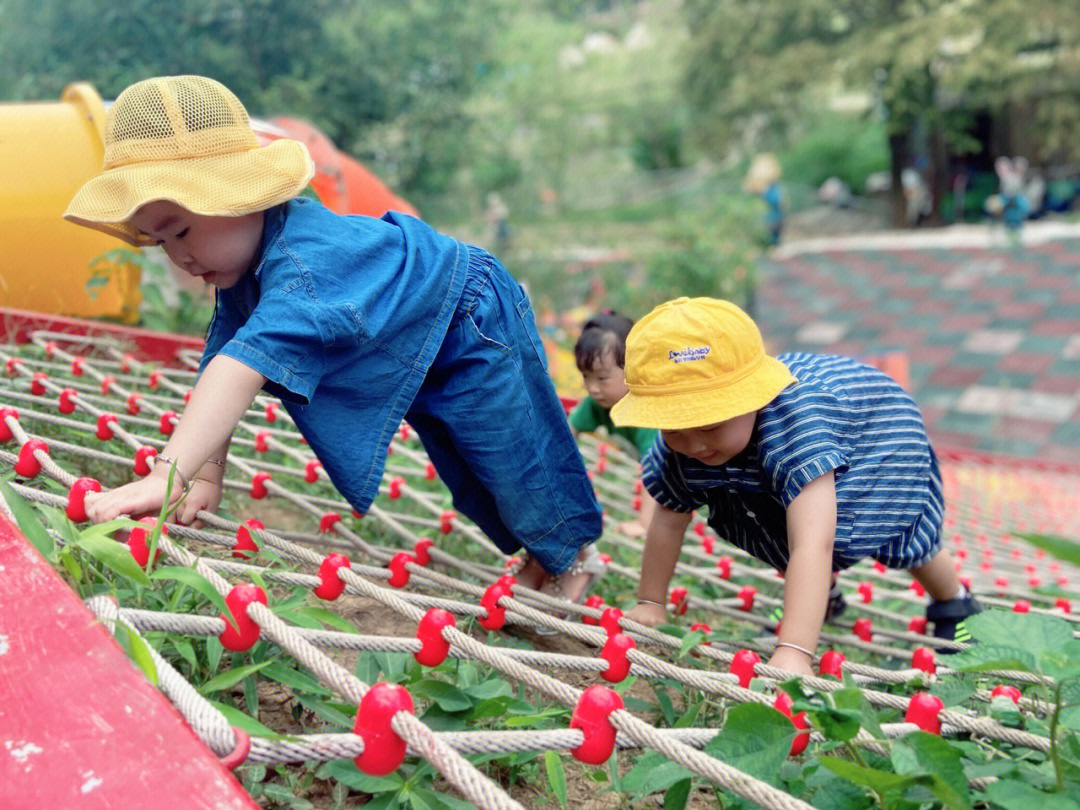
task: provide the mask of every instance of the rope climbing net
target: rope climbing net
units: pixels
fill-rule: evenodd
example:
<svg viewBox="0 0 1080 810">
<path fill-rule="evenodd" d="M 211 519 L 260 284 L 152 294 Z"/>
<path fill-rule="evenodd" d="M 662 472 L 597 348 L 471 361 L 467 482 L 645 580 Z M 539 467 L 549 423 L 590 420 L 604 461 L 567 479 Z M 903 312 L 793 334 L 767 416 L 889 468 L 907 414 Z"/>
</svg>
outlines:
<svg viewBox="0 0 1080 810">
<path fill-rule="evenodd" d="M 229 765 L 350 759 L 369 776 L 393 773 L 408 755 L 421 757 L 478 808 L 522 806 L 466 756 L 531 751 L 568 752 L 583 763 L 603 765 L 616 747 L 656 751 L 708 782 L 766 808 L 808 808 L 812 805 L 703 751 L 723 727 L 658 727 L 627 706 L 619 687 L 629 677 L 678 685 L 726 706 L 761 702 L 788 715 L 797 732 L 790 754 L 824 740 L 779 687 L 790 675 L 761 662 L 773 651 L 783 584 L 777 573 L 724 542 L 696 517 L 680 558 L 668 608 L 675 624 L 686 614 L 701 618 L 680 635 L 636 624 L 594 595 L 578 606 L 520 586 L 507 571 L 512 564 L 476 527 L 450 509 L 434 469 L 407 423 L 391 442 L 380 496 L 362 517 L 338 495 L 278 402 L 260 396 L 236 429 L 223 486 L 237 505 L 236 520 L 203 511 L 201 529 L 145 518 L 141 527 L 114 532 L 144 572 L 165 564 L 195 571 L 224 602 L 229 611 L 189 613 L 131 608 L 99 594 L 86 604 L 109 628 L 140 639 L 158 684 L 208 746 Z M 14 471 L 11 490 L 25 500 L 62 510 L 73 524 L 85 524 L 84 496 L 103 487 L 86 469 L 146 475 L 177 421 L 194 379 L 197 356 L 182 352 L 176 369 L 139 362 L 114 338 L 77 337 L 41 331 L 26 346 L 0 345 L 0 464 Z M 924 593 L 908 575 L 866 563 L 840 574 L 849 609 L 821 633 L 827 651 L 814 659 L 819 676 L 802 680 L 805 687 L 825 695 L 855 685 L 871 706 L 894 713 L 898 721 L 856 733 L 853 745 L 886 754 L 889 739 L 921 730 L 1048 753 L 1051 736 L 1003 723 L 986 709 L 1002 694 L 1031 717 L 1048 717 L 1054 709 L 1034 688 L 1048 679 L 1030 671 L 984 667 L 964 700 L 948 707 L 928 689 L 958 674 L 936 651 L 963 651 L 967 645 L 927 636 Z M 984 605 L 1063 619 L 1075 637 L 1080 616 L 1072 611 L 1080 571 L 1017 539 L 1020 532 L 1080 537 L 1080 472 L 1062 468 L 987 463 L 984 459 L 945 454 L 946 539 Z M 247 734 L 190 683 L 152 643 L 159 633 L 216 638 L 225 650 L 243 654 L 261 639 L 287 652 L 331 696 L 357 709 L 351 733 Z M 436 731 L 417 717 L 415 697 L 400 683 L 367 683 L 341 663 L 341 653 L 374 651 L 410 654 L 424 667 L 436 668 L 449 658 L 471 661 L 572 711 L 568 728 Z M 635 592 L 642 542 L 619 531 L 641 506 L 640 467 L 617 446 L 585 436 L 580 444 L 605 515 L 605 533 L 599 542 L 608 574 L 629 597 Z M 373 635 L 301 621 L 280 605 L 307 591 L 312 602 L 360 596 L 417 628 L 410 636 Z M 537 628 L 574 643 L 572 653 L 523 648 Z M 242 515 L 248 501 L 274 500 L 279 527 Z M 72 535 L 50 525 L 56 543 L 70 542 Z M 968 780 L 976 789 L 994 781 L 990 776 Z"/>
</svg>

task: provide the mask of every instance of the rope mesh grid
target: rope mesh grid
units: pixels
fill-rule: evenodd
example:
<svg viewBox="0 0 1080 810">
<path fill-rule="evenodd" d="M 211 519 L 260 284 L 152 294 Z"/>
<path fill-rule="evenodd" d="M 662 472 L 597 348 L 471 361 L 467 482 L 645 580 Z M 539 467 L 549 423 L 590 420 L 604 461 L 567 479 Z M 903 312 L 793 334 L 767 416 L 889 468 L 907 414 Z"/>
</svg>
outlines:
<svg viewBox="0 0 1080 810">
<path fill-rule="evenodd" d="M 240 562 L 195 554 L 173 541 L 183 539 L 231 550 L 239 523 L 201 512 L 205 530 L 170 524 L 158 543 L 169 562 L 196 569 L 224 596 L 234 581 L 260 581 L 310 589 L 321 581 L 307 571 L 320 566 L 326 548 L 347 549 L 372 562 L 339 570 L 347 593 L 366 597 L 417 623 L 433 605 L 470 618 L 487 615 L 476 601 L 505 565 L 505 557 L 471 523 L 445 511 L 440 493 L 420 485 L 433 477 L 428 460 L 406 426 L 391 444 L 380 498 L 362 519 L 383 536 L 377 545 L 337 519 L 318 534 L 250 528 L 250 534 L 279 559 Z M 113 412 L 111 448 L 162 447 L 165 442 L 153 433 L 180 411 L 194 378 L 190 370 L 154 369 L 127 356 L 113 341 L 83 338 L 67 348 L 94 351 L 90 359 L 59 348 L 66 336 L 38 332 L 29 351 L 0 346 L 0 364 L 10 372 L 0 385 L 0 403 L 20 410 L 2 420 L 19 447 L 48 430 L 80 434 L 76 443 L 47 438 L 48 445 L 77 459 L 131 468 L 131 458 L 96 449 L 95 421 Z M 948 510 L 944 531 L 954 547 L 983 556 L 972 583 L 985 603 L 1011 608 L 1018 597 L 1030 600 L 1030 610 L 1080 620 L 1029 589 L 1046 580 L 1065 590 L 1078 573 L 1037 553 L 1034 560 L 1013 543 L 1012 530 L 1080 536 L 1080 476 L 1019 471 L 962 461 L 943 465 Z M 312 458 L 285 412 L 261 395 L 238 427 L 229 455 L 229 469 L 250 477 L 269 472 L 268 493 L 319 520 L 330 510 L 346 516 L 352 509 L 329 487 L 324 471 L 314 467 L 317 493 L 311 493 Z M 461 753 L 573 749 L 582 743 L 581 731 L 490 731 L 434 733 L 410 713 L 398 712 L 391 725 L 413 754 L 425 758 L 480 808 L 521 806 L 461 757 Z M 754 606 L 768 610 L 780 604 L 781 584 L 776 575 L 702 526 L 689 533 L 677 571 L 677 581 L 697 583 L 725 596 L 711 599 L 691 593 L 687 604 L 696 611 L 767 630 L 776 622 L 738 609 L 737 591 L 748 582 L 758 587 Z M 839 580 L 849 594 L 863 582 L 873 584 L 874 604 L 849 599 L 849 611 L 882 623 L 869 642 L 854 635 L 851 619 L 826 626 L 821 638 L 828 644 L 898 661 L 911 660 L 911 645 L 963 648 L 907 629 L 924 604 L 903 574 L 863 565 L 844 573 Z M 776 639 L 768 635 L 738 643 L 712 638 L 695 646 L 693 666 L 663 658 L 683 651 L 680 638 L 622 619 L 622 631 L 657 653 L 630 650 L 631 675 L 671 679 L 726 702 L 772 702 L 771 695 L 741 687 L 727 669 L 738 646 L 770 654 Z M 609 715 L 620 747 L 648 747 L 762 807 L 804 808 L 810 806 L 697 750 L 718 733 L 718 729 L 658 729 L 623 708 Z M 257 601 L 246 610 L 268 639 L 286 651 L 340 697 L 358 704 L 369 687 L 322 652 L 321 648 L 417 652 L 418 639 L 366 635 L 291 626 Z M 454 657 L 477 661 L 571 708 L 582 691 L 538 670 L 565 669 L 596 675 L 609 666 L 598 657 L 522 650 L 487 644 L 451 626 L 442 631 Z M 620 520 L 632 515 L 629 493 L 637 478 L 638 464 L 610 444 L 585 436 L 580 443 L 606 517 L 602 547 L 640 554 L 642 544 L 615 531 Z M 593 649 L 604 646 L 607 633 L 580 623 L 580 618 L 598 619 L 601 612 L 519 587 L 499 601 L 510 624 L 548 627 Z M 225 718 L 148 643 L 160 686 L 217 755 L 233 751 L 237 738 Z M 358 756 L 364 745 L 355 734 L 318 734 L 279 740 L 253 737 L 248 762 L 294 762 Z M 216 617 L 129 610 L 96 596 L 87 605 L 111 627 L 121 623 L 129 633 L 152 630 L 195 635 L 221 635 L 226 622 Z M 386 564 L 397 551 L 383 544 L 388 540 L 413 546 L 419 538 L 410 526 L 444 532 L 479 546 L 462 559 L 434 546 L 429 566 L 406 563 L 412 581 L 432 594 L 389 588 Z M 955 674 L 940 664 L 935 677 L 918 670 L 849 662 L 844 667 L 873 705 L 904 711 L 908 698 L 876 689 L 873 685 L 928 682 Z M 968 734 L 1046 752 L 1048 739 L 1002 725 L 970 708 L 942 711 L 943 734 Z M 69 488 L 77 478 L 40 449 L 33 454 L 44 476 Z M 66 499 L 43 490 L 35 481 L 14 488 L 27 499 L 63 508 Z M 759 664 L 754 670 L 770 690 L 789 673 Z M 1028 673 L 997 671 L 982 675 L 1031 683 L 1040 680 Z M 836 679 L 808 678 L 805 685 L 826 692 L 842 687 Z M 637 571 L 613 561 L 608 571 L 633 583 Z M 75 406 L 66 417 L 52 413 L 48 402 L 60 398 Z M 883 744 L 863 731 L 855 743 L 879 751 Z M 730 580 L 717 573 L 717 556 L 730 556 Z M 886 737 L 909 733 L 912 725 L 886 724 Z M 1024 710 L 1045 713 L 1050 706 L 1025 697 Z M 1042 496 L 1050 510 L 1029 507 L 1031 494 Z M 245 491 L 250 485 L 230 478 L 224 488 Z M 13 465 L 18 457 L 0 448 L 0 462 Z M 127 412 L 133 399 L 150 418 Z M 989 691 L 980 687 L 974 700 L 989 701 Z M 399 498 L 413 513 L 390 508 Z M 265 452 L 276 453 L 282 463 L 265 461 Z M 1007 497 L 1020 488 L 1028 500 Z"/>
</svg>

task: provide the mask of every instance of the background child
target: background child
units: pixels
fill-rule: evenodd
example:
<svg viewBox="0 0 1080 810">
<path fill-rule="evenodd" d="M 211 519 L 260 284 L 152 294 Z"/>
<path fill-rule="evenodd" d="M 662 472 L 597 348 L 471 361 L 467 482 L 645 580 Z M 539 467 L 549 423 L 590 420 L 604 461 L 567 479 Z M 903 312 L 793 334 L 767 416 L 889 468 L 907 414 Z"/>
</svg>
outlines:
<svg viewBox="0 0 1080 810">
<path fill-rule="evenodd" d="M 625 359 L 625 340 L 633 325 L 632 319 L 609 310 L 591 317 L 585 324 L 574 349 L 576 365 L 582 374 L 588 395 L 571 412 L 569 420 L 576 437 L 579 432 L 592 432 L 603 426 L 610 435 L 622 437 L 634 447 L 639 457 L 643 457 L 655 441 L 658 431 L 652 428 L 616 427 L 610 418 L 610 410 L 627 392 L 624 369 Z M 647 492 L 643 492 L 639 520 L 621 523 L 620 532 L 638 538 L 644 534 L 656 505 L 655 501 Z"/>
<path fill-rule="evenodd" d="M 629 392 L 611 411 L 614 422 L 660 428 L 662 438 L 645 457 L 643 479 L 658 503 L 647 533 L 637 605 L 628 617 L 652 626 L 665 620 L 666 593 L 693 510 L 708 505 L 710 525 L 725 538 L 785 573 L 783 620 L 771 665 L 808 675 L 825 613 L 833 573 L 870 556 L 893 568 L 910 569 L 934 600 L 926 610 L 936 636 L 953 640 L 959 621 L 981 609 L 958 581 L 951 556 L 940 544 L 944 508 L 939 468 L 917 408 L 908 395 L 884 373 L 845 357 L 805 354 L 767 356 L 755 323 L 735 305 L 719 300 L 682 298 L 659 306 L 635 326 L 627 338 L 626 379 Z"/>
<path fill-rule="evenodd" d="M 94 521 L 157 510 L 165 498 L 177 499 L 189 483 L 194 486 L 178 518 L 189 521 L 198 508 L 217 508 L 230 435 L 260 388 L 279 396 L 335 485 L 357 510 L 364 513 L 378 492 L 388 444 L 404 417 L 415 428 L 460 511 L 471 518 L 507 554 L 524 545 L 530 558 L 518 576 L 524 586 L 548 588 L 575 600 L 588 578 L 578 561 L 601 532 L 599 507 L 552 384 L 526 293 L 489 253 L 443 236 L 415 218 L 392 212 L 381 219 L 336 215 L 311 199 L 300 198 L 314 167 L 302 143 L 282 139 L 260 149 L 243 106 L 224 86 L 206 78 L 186 76 L 146 80 L 123 91 L 105 119 L 105 170 L 80 188 L 64 216 L 73 222 L 106 231 L 136 245 L 160 245 L 176 265 L 217 288 L 215 311 L 191 401 L 149 477 L 88 500 L 88 513 Z M 173 461 L 178 472 L 172 493 L 165 493 L 165 479 Z"/>
</svg>

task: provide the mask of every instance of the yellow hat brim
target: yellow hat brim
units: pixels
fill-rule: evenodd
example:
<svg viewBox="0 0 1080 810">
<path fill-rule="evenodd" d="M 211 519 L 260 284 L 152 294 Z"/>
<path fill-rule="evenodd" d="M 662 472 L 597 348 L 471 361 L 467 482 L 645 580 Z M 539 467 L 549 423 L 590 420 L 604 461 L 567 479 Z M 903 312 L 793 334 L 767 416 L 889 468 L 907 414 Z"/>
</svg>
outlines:
<svg viewBox="0 0 1080 810">
<path fill-rule="evenodd" d="M 610 416 L 615 425 L 672 430 L 695 428 L 714 424 L 761 409 L 789 385 L 798 381 L 786 366 L 774 358 L 766 356 L 759 367 L 752 373 L 734 383 L 714 389 L 675 393 L 634 394 L 632 390 L 611 408 Z"/>
<path fill-rule="evenodd" d="M 150 202 L 162 200 L 171 201 L 196 214 L 207 216 L 242 216 L 264 210 L 298 196 L 314 175 L 315 167 L 306 147 L 298 141 L 281 139 L 264 146 L 243 151 L 204 157 L 131 163 L 104 171 L 84 184 L 75 195 L 64 214 L 68 221 L 108 233 L 136 246 L 154 244 L 130 225 L 129 221 L 138 209 Z"/>
</svg>

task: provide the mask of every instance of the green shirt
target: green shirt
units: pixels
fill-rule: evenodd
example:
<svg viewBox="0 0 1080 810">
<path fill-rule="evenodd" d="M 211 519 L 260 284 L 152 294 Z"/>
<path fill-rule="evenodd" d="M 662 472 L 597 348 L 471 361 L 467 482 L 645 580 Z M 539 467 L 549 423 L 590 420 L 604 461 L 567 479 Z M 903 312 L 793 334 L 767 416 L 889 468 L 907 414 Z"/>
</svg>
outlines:
<svg viewBox="0 0 1080 810">
<path fill-rule="evenodd" d="M 650 449 L 658 433 L 658 429 L 634 427 L 616 427 L 610 417 L 609 410 L 602 407 L 591 397 L 587 396 L 571 412 L 569 418 L 571 427 L 580 432 L 593 432 L 603 425 L 609 434 L 623 437 L 636 447 L 640 458 Z"/>
</svg>

